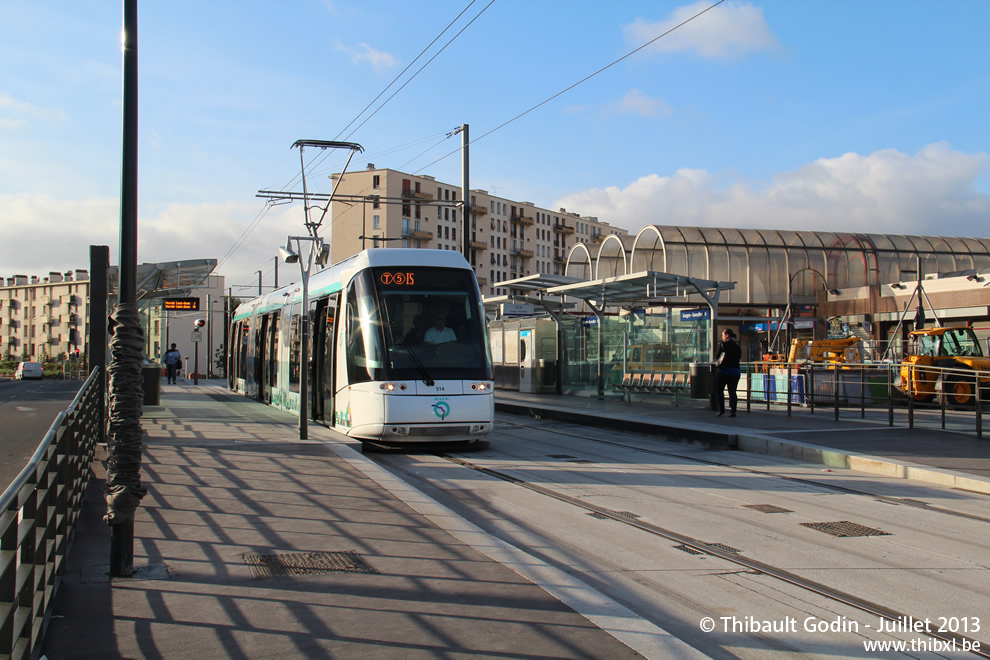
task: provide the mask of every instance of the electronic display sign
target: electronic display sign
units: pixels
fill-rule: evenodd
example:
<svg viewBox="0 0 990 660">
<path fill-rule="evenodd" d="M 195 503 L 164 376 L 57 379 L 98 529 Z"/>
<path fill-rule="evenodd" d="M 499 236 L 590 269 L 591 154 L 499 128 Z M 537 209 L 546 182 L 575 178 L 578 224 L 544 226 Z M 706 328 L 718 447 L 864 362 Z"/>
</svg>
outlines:
<svg viewBox="0 0 990 660">
<path fill-rule="evenodd" d="M 163 310 L 199 311 L 200 307 L 200 302 L 199 298 L 165 298 L 163 301 Z"/>
</svg>

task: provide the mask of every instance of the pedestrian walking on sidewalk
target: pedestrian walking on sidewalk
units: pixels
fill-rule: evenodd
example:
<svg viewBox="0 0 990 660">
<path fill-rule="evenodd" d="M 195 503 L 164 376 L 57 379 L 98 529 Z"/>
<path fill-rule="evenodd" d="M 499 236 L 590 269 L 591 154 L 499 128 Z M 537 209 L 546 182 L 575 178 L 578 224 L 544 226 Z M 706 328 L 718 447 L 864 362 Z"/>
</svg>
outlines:
<svg viewBox="0 0 990 660">
<path fill-rule="evenodd" d="M 740 368 L 741 354 L 741 348 L 735 340 L 736 335 L 731 329 L 725 329 L 722 334 L 722 339 L 716 357 L 716 364 L 718 369 L 716 390 L 718 406 L 717 416 L 725 415 L 725 388 L 728 387 L 730 410 L 729 417 L 735 417 L 737 408 L 737 389 L 741 374 Z"/>
<path fill-rule="evenodd" d="M 180 353 L 177 349 L 176 344 L 172 343 L 169 351 L 167 351 L 164 357 L 167 373 L 167 382 L 170 384 L 176 384 L 177 373 L 181 366 L 182 357 Z"/>
</svg>

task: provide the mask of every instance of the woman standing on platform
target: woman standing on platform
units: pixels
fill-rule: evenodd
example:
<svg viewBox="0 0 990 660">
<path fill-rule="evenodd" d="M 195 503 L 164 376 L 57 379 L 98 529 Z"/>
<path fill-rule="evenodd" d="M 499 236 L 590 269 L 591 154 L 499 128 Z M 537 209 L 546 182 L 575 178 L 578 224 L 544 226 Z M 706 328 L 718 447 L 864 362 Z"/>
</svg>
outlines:
<svg viewBox="0 0 990 660">
<path fill-rule="evenodd" d="M 736 335 L 731 329 L 725 329 L 722 334 L 722 339 L 716 357 L 716 362 L 718 370 L 717 381 L 718 416 L 722 416 L 725 412 L 725 389 L 728 385 L 730 410 L 729 417 L 735 417 L 737 406 L 737 388 L 741 373 L 740 368 L 741 348 L 735 340 Z"/>
</svg>

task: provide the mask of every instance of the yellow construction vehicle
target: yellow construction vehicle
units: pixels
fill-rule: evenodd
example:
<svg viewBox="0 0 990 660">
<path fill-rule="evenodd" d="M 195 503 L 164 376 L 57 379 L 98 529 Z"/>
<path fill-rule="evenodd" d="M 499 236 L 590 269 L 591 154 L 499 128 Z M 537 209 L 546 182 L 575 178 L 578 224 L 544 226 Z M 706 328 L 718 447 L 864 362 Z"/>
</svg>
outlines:
<svg viewBox="0 0 990 660">
<path fill-rule="evenodd" d="M 990 388 L 990 358 L 984 356 L 978 340 L 973 329 L 965 328 L 935 328 L 912 331 L 908 353 L 901 362 L 901 385 L 904 393 L 919 402 L 932 402 L 939 388 L 947 403 L 959 407 L 973 407 L 976 403 L 978 382 L 982 401 L 986 401 Z"/>
<path fill-rule="evenodd" d="M 829 363 L 835 365 L 850 363 L 862 363 L 860 348 L 861 338 L 854 336 L 839 339 L 809 340 L 793 339 L 788 359 L 789 363 Z"/>
</svg>

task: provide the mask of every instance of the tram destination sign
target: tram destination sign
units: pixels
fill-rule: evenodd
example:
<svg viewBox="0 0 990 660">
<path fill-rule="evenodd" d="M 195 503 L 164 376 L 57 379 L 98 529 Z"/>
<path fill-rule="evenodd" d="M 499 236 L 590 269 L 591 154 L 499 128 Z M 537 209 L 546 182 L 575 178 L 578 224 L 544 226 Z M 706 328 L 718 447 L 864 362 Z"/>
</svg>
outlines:
<svg viewBox="0 0 990 660">
<path fill-rule="evenodd" d="M 163 310 L 200 311 L 200 302 L 199 298 L 165 298 L 163 301 Z"/>
</svg>

